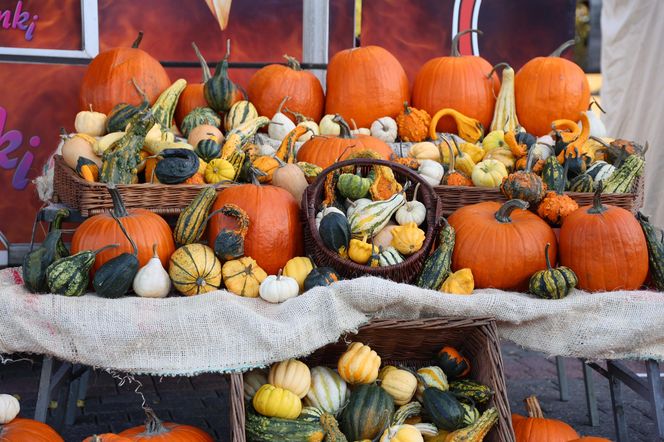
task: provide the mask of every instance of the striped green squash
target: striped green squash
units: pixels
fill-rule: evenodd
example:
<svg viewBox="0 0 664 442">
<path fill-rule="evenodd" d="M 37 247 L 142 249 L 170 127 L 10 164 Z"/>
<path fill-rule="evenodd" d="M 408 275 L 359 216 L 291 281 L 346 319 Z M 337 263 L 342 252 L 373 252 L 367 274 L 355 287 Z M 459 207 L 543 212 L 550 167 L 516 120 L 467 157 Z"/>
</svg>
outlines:
<svg viewBox="0 0 664 442">
<path fill-rule="evenodd" d="M 596 182 L 602 181 L 608 178 L 616 171 L 616 167 L 604 161 L 601 160 L 594 163 L 587 169 L 586 173 L 591 176 L 594 180 Z"/>
<path fill-rule="evenodd" d="M 182 121 L 179 128 L 185 137 L 188 137 L 191 130 L 200 125 L 210 125 L 216 127 L 221 127 L 221 119 L 217 113 L 212 109 L 208 107 L 197 107 L 188 113 Z"/>
<path fill-rule="evenodd" d="M 26 254 L 23 261 L 22 272 L 25 287 L 32 293 L 43 292 L 47 290 L 46 277 L 46 268 L 56 260 L 68 255 L 61 256 L 58 252 L 57 244 L 61 239 L 61 230 L 55 229 L 50 231 L 40 247 Z"/>
<path fill-rule="evenodd" d="M 494 393 L 490 387 L 475 381 L 467 379 L 461 379 L 463 380 L 452 381 L 449 385 L 450 391 L 459 395 L 464 396 L 472 400 L 477 404 L 485 404 L 490 400 Z"/>
<path fill-rule="evenodd" d="M 466 404 L 468 403 L 460 402 L 465 412 L 463 419 L 463 428 L 471 425 L 479 419 L 480 415 L 479 411 L 472 405 Z"/>
<path fill-rule="evenodd" d="M 194 243 L 200 240 L 204 232 L 206 225 L 209 211 L 216 198 L 217 194 L 216 190 L 214 186 L 207 186 L 202 189 L 185 209 L 180 213 L 173 232 L 175 241 L 178 246 Z"/>
<path fill-rule="evenodd" d="M 452 431 L 464 427 L 464 419 L 466 412 L 462 405 L 452 393 L 435 388 L 428 387 L 423 391 L 423 406 L 431 420 L 438 428 L 447 431 Z"/>
<path fill-rule="evenodd" d="M 384 228 L 397 210 L 407 201 L 402 193 L 396 193 L 390 198 L 386 200 L 377 201 L 367 204 L 356 210 L 350 215 L 348 220 L 350 225 L 352 235 L 356 236 L 371 235 L 378 232 Z"/>
<path fill-rule="evenodd" d="M 539 271 L 532 275 L 529 282 L 529 291 L 536 296 L 545 299 L 562 299 L 577 285 L 578 281 L 577 276 L 570 268 L 562 266 L 554 268 L 550 265 L 549 252 L 550 243 L 545 246 L 545 257 L 547 269 Z"/>
<path fill-rule="evenodd" d="M 342 214 L 335 212 L 330 212 L 322 218 L 318 231 L 324 245 L 329 249 L 340 254 L 343 257 L 347 257 L 347 254 L 351 236 L 349 224 L 347 218 Z"/>
<path fill-rule="evenodd" d="M 136 81 L 132 77 L 132 82 L 142 100 L 140 104 L 136 106 L 126 103 L 120 103 L 115 106 L 107 116 L 106 127 L 108 133 L 125 131 L 126 128 L 131 119 L 140 112 L 147 110 L 150 104 L 147 96 L 143 90 L 138 85 Z"/>
<path fill-rule="evenodd" d="M 389 246 L 378 255 L 379 263 L 379 267 L 385 267 L 398 264 L 404 261 L 404 257 L 393 247 Z"/>
<path fill-rule="evenodd" d="M 170 129 L 173 124 L 173 119 L 178 100 L 180 95 L 184 90 L 187 85 L 187 81 L 183 79 L 177 79 L 174 83 L 161 93 L 161 94 L 152 106 L 151 110 L 157 123 L 166 130 Z"/>
<path fill-rule="evenodd" d="M 595 188 L 595 184 L 592 177 L 586 173 L 582 173 L 571 180 L 569 184 L 569 191 L 574 192 L 594 192 Z"/>
<path fill-rule="evenodd" d="M 204 83 L 204 96 L 209 106 L 216 111 L 220 113 L 224 113 L 228 112 L 232 105 L 238 92 L 238 86 L 228 77 L 228 61 L 230 54 L 230 41 L 228 41 L 227 52 L 223 59 L 217 64 L 215 72 L 213 76 Z"/>
<path fill-rule="evenodd" d="M 455 244 L 455 232 L 453 227 L 448 223 L 447 219 L 443 218 L 444 225 L 439 234 L 439 246 L 426 260 L 416 283 L 418 287 L 434 290 L 439 290 L 442 284 L 450 272 L 452 255 Z"/>
<path fill-rule="evenodd" d="M 46 268 L 46 279 L 49 291 L 55 294 L 59 294 L 67 296 L 82 296 L 87 290 L 89 283 L 89 272 L 95 261 L 96 255 L 107 248 L 119 246 L 113 243 L 95 251 L 82 251 L 76 254 L 59 259 L 55 261 Z"/>
<path fill-rule="evenodd" d="M 372 440 L 381 434 L 391 421 L 394 413 L 394 402 L 391 396 L 383 389 L 374 384 L 365 384 L 355 387 L 348 402 L 341 413 L 340 423 L 340 427 L 342 431 L 350 441 L 357 441 L 367 439 Z"/>
<path fill-rule="evenodd" d="M 260 416 L 250 405 L 247 410 L 245 427 L 247 442 L 300 442 L 304 441 L 313 442 L 322 442 L 325 435 L 322 425 L 317 421 L 301 419 L 288 419 L 272 418 Z"/>
<path fill-rule="evenodd" d="M 644 169 L 645 163 L 644 159 L 638 155 L 634 154 L 628 157 L 623 163 L 608 179 L 604 180 L 604 187 L 601 193 L 627 193 L 632 190 L 635 180 L 642 175 Z"/>
<path fill-rule="evenodd" d="M 420 403 L 416 401 L 413 401 L 399 407 L 394 414 L 390 425 L 401 425 L 405 423 L 407 419 L 420 415 L 422 411 L 422 407 Z"/>
<path fill-rule="evenodd" d="M 218 142 L 210 138 L 206 138 L 199 141 L 195 149 L 195 152 L 203 161 L 208 162 L 216 158 L 218 158 L 221 152 L 221 146 Z"/>
<path fill-rule="evenodd" d="M 563 166 L 558 161 L 557 156 L 552 154 L 545 160 L 541 175 L 544 182 L 549 190 L 564 189 L 566 178 Z"/>
<path fill-rule="evenodd" d="M 656 287 L 659 291 L 664 291 L 664 234 L 650 223 L 646 216 L 639 212 L 637 213 L 637 217 L 646 238 L 647 243 L 651 277 Z"/>
<path fill-rule="evenodd" d="M 225 115 L 224 124 L 226 131 L 230 131 L 249 121 L 259 117 L 257 110 L 252 103 L 246 100 L 242 100 L 233 104 L 230 109 Z"/>
<path fill-rule="evenodd" d="M 368 178 L 363 177 L 359 174 L 347 173 L 342 173 L 339 177 L 337 183 L 337 188 L 343 197 L 355 200 L 366 197 L 372 184 L 372 180 Z"/>
</svg>

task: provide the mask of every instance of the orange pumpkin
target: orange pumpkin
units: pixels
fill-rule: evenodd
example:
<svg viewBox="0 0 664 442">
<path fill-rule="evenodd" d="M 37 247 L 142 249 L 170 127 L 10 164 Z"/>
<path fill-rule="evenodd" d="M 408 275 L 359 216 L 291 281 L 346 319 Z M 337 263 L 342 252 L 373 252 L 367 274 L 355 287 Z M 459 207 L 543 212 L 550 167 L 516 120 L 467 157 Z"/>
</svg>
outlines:
<svg viewBox="0 0 664 442">
<path fill-rule="evenodd" d="M 341 114 L 347 122 L 354 119 L 358 127 L 370 127 L 373 121 L 381 117 L 388 116 L 395 118 L 401 110 L 404 102 L 408 100 L 409 92 L 409 84 L 405 71 L 397 59 L 386 49 L 376 46 L 361 47 L 343 50 L 334 55 L 328 64 L 326 81 L 327 91 L 325 106 L 325 114 Z"/>
<path fill-rule="evenodd" d="M 303 250 L 303 235 L 299 217 L 299 204 L 287 190 L 270 185 L 243 184 L 225 189 L 219 193 L 211 211 L 220 209 L 226 204 L 232 203 L 238 206 L 246 212 L 249 218 L 249 228 L 244 240 L 244 254 L 257 261 L 258 265 L 269 274 L 276 274 L 293 257 L 302 256 Z M 212 217 L 208 225 L 208 238 L 210 246 L 214 246 L 215 240 L 222 228 L 237 229 L 237 220 L 225 216 L 220 213 Z"/>
<path fill-rule="evenodd" d="M 541 256 L 546 244 L 550 242 L 549 254 L 551 262 L 556 262 L 556 237 L 550 226 L 536 215 L 526 210 L 528 204 L 521 200 L 511 200 L 501 205 L 497 202 L 484 202 L 466 206 L 454 212 L 449 218 L 449 222 L 456 232 L 456 240 L 452 261 L 454 271 L 464 268 L 471 268 L 477 288 L 495 288 L 509 290 L 526 291 L 530 277 L 537 271 L 546 269 L 545 263 Z"/>
<path fill-rule="evenodd" d="M 177 126 L 179 127 L 183 119 L 187 115 L 194 109 L 198 107 L 209 107 L 203 92 L 205 82 L 209 79 L 211 75 L 210 70 L 205 59 L 203 57 L 195 43 L 192 42 L 192 46 L 200 63 L 202 71 L 202 83 L 197 83 L 189 82 L 179 97 L 174 115 Z"/>
<path fill-rule="evenodd" d="M 115 434 L 111 433 L 105 433 L 107 434 L 94 435 L 87 438 L 82 441 L 84 442 L 132 442 L 132 439 Z"/>
<path fill-rule="evenodd" d="M 421 142 L 427 138 L 431 121 L 431 116 L 424 110 L 417 109 L 409 106 L 407 102 L 404 102 L 404 107 L 401 113 L 397 116 L 396 120 L 398 127 L 398 133 L 400 140 L 408 142 Z"/>
<path fill-rule="evenodd" d="M 320 81 L 310 72 L 302 70 L 298 60 L 285 54 L 287 65 L 275 64 L 266 66 L 256 72 L 250 79 L 247 90 L 250 103 L 254 104 L 259 115 L 271 117 L 276 113 L 282 99 L 288 95 L 288 110 L 301 114 L 316 121 L 321 120 L 324 104 L 324 93 Z M 295 122 L 295 116 L 289 112 L 284 113 Z"/>
<path fill-rule="evenodd" d="M 551 125 L 554 120 L 565 119 L 577 121 L 579 114 L 586 111 L 590 98 L 590 90 L 588 81 L 583 70 L 573 62 L 560 57 L 561 53 L 574 44 L 574 40 L 570 40 L 561 46 L 548 57 L 537 57 L 527 62 L 517 73 L 515 77 L 515 95 L 517 116 L 520 124 L 525 128 L 527 132 L 537 136 L 543 136 L 551 131 Z"/>
<path fill-rule="evenodd" d="M 140 266 L 144 266 L 153 256 L 153 245 L 157 243 L 157 253 L 164 267 L 167 268 L 170 256 L 175 250 L 174 242 L 171 228 L 162 217 L 148 210 L 142 209 L 126 209 L 117 188 L 109 186 L 109 191 L 113 200 L 114 212 L 136 244 L 138 251 L 138 258 Z M 77 228 L 72 238 L 71 249 L 72 254 L 85 250 L 96 250 L 109 244 L 119 244 L 118 247 L 108 249 L 97 254 L 94 266 L 91 271 L 91 276 L 106 262 L 123 253 L 133 253 L 133 248 L 110 213 L 105 212 L 88 218 Z"/>
<path fill-rule="evenodd" d="M 145 425 L 139 426 L 122 431 L 119 435 L 136 442 L 168 441 L 173 442 L 214 442 L 214 439 L 204 431 L 196 427 L 174 423 L 163 422 L 156 416 L 152 410 L 148 409 L 146 411 L 147 419 Z"/>
<path fill-rule="evenodd" d="M 125 103 L 136 105 L 140 104 L 141 99 L 131 81 L 133 77 L 152 103 L 157 99 L 161 92 L 170 86 L 171 82 L 167 73 L 160 63 L 146 52 L 138 48 L 143 36 L 141 31 L 131 48 L 120 47 L 111 49 L 97 55 L 88 66 L 85 73 L 80 87 L 79 106 L 81 110 L 89 110 L 90 104 L 95 111 L 108 114 L 117 103 Z"/>
<path fill-rule="evenodd" d="M 512 419 L 516 442 L 567 442 L 573 439 L 578 439 L 579 435 L 570 425 L 558 420 L 544 418 L 540 405 L 535 396 L 531 396 L 525 400 L 528 417 L 513 414 Z"/>
<path fill-rule="evenodd" d="M 601 204 L 602 185 L 601 181 L 595 193 L 593 205 L 581 207 L 566 217 L 560 231 L 560 264 L 573 270 L 578 278 L 578 289 L 590 291 L 637 290 L 644 284 L 648 273 L 648 253 L 646 239 L 638 221 L 629 211 L 615 206 Z"/>
<path fill-rule="evenodd" d="M 305 162 L 325 168 L 339 161 L 346 159 L 350 154 L 365 150 L 370 150 L 376 152 L 385 160 L 389 160 L 394 153 L 390 147 L 385 143 L 377 138 L 367 135 L 351 135 L 349 126 L 342 117 L 338 116 L 333 120 L 340 124 L 341 129 L 339 137 L 327 136 L 315 136 L 303 144 L 297 154 L 297 160 L 300 162 Z"/>
<path fill-rule="evenodd" d="M 0 442 L 64 442 L 64 440 L 58 435 L 56 431 L 46 424 L 34 420 L 21 418 L 16 418 L 6 424 L 0 425 Z"/>
<path fill-rule="evenodd" d="M 479 120 L 485 128 L 489 128 L 493 117 L 496 98 L 500 88 L 500 82 L 495 72 L 490 79 L 486 76 L 492 69 L 491 64 L 483 58 L 478 56 L 461 56 L 458 47 L 460 37 L 466 33 L 473 32 L 482 33 L 477 30 L 467 30 L 457 34 L 452 41 L 451 55 L 432 59 L 423 65 L 417 75 L 413 86 L 412 101 L 416 108 L 425 110 L 431 115 L 444 108 L 451 108 L 469 117 Z M 440 119 L 437 128 L 438 132 L 453 132 L 456 127 L 455 123 L 451 118 Z"/>
</svg>

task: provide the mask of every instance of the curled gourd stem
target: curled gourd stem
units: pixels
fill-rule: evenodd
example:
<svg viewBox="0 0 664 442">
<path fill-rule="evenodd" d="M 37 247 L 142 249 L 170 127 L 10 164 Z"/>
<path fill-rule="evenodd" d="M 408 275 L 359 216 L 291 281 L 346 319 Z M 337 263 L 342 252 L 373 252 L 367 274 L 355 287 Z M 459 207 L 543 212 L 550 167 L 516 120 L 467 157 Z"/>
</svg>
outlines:
<svg viewBox="0 0 664 442">
<path fill-rule="evenodd" d="M 526 410 L 530 418 L 543 418 L 544 416 L 539 403 L 535 396 L 531 396 L 525 399 L 526 406 Z"/>
<path fill-rule="evenodd" d="M 294 57 L 287 55 L 289 54 L 284 54 L 283 56 L 287 61 L 287 66 L 296 71 L 301 71 L 302 69 L 300 64 L 298 60 Z"/>
<path fill-rule="evenodd" d="M 113 213 L 119 218 L 129 216 L 125 206 L 118 189 L 113 183 L 107 184 L 107 189 L 111 196 L 112 201 L 113 205 Z"/>
<path fill-rule="evenodd" d="M 195 42 L 192 42 L 192 46 L 198 59 L 202 69 L 203 74 L 202 75 L 202 82 L 204 83 L 208 81 L 211 77 L 211 73 L 209 67 L 207 63 Z"/>
<path fill-rule="evenodd" d="M 412 200 L 410 201 L 416 201 L 417 198 L 417 194 L 420 186 L 420 183 L 417 183 L 414 190 Z"/>
<path fill-rule="evenodd" d="M 147 419 L 145 425 L 145 435 L 150 436 L 160 434 L 166 431 L 166 429 L 163 425 L 162 421 L 159 419 L 151 408 L 147 407 L 145 411 Z"/>
<path fill-rule="evenodd" d="M 144 102 L 148 102 L 149 100 L 146 94 L 143 90 L 138 84 L 135 78 L 133 77 L 132 76 L 131 80 L 137 92 Z"/>
<path fill-rule="evenodd" d="M 290 96 L 285 96 L 282 101 L 281 101 L 276 113 L 282 113 L 282 109 L 287 100 L 291 99 L 290 98 Z M 275 123 L 270 123 L 273 124 L 277 124 Z"/>
<path fill-rule="evenodd" d="M 403 106 L 404 104 L 404 113 L 407 115 L 409 115 L 411 112 L 408 101 L 404 101 Z"/>
<path fill-rule="evenodd" d="M 135 242 L 134 241 L 129 235 L 126 229 L 119 218 L 111 210 L 111 215 L 115 221 L 116 221 L 125 237 L 127 238 L 131 245 L 133 249 L 133 254 L 134 256 L 138 256 L 138 249 Z"/>
<path fill-rule="evenodd" d="M 596 189 L 593 196 L 593 205 L 588 211 L 589 214 L 600 214 L 606 211 L 608 209 L 602 205 L 601 196 L 604 187 L 602 179 L 600 180 L 597 185 Z"/>
<path fill-rule="evenodd" d="M 518 208 L 524 210 L 526 210 L 529 206 L 528 202 L 520 199 L 511 199 L 503 204 L 496 213 L 495 216 L 496 220 L 501 223 L 512 223 L 510 216 L 513 211 Z"/>
<path fill-rule="evenodd" d="M 354 119 L 352 118 L 351 117 L 351 122 L 353 125 L 354 130 L 357 131 L 358 129 L 358 128 Z"/>
<path fill-rule="evenodd" d="M 119 244 L 110 244 L 93 251 L 94 254 L 96 255 L 107 249 L 119 247 Z"/>
<path fill-rule="evenodd" d="M 547 243 L 545 247 L 545 257 L 546 265 L 548 270 L 552 270 L 552 267 L 550 261 L 549 255 L 550 243 Z"/>
<path fill-rule="evenodd" d="M 565 50 L 576 44 L 576 39 L 572 39 L 567 41 L 561 45 L 548 56 L 551 57 L 560 57 Z"/>
<path fill-rule="evenodd" d="M 347 139 L 349 138 L 353 138 L 348 124 L 339 113 L 334 115 L 333 120 L 334 122 L 340 125 L 340 133 L 339 138 L 343 138 Z"/>
<path fill-rule="evenodd" d="M 606 112 L 597 101 L 593 98 L 589 104 L 588 109 L 586 110 L 591 110 L 593 105 L 594 105 L 604 114 L 606 114 Z"/>
<path fill-rule="evenodd" d="M 286 107 L 284 107 L 284 112 L 290 113 L 291 114 L 295 117 L 298 124 L 303 122 L 310 121 L 314 121 L 305 115 L 296 111 L 294 111 Z"/>
<path fill-rule="evenodd" d="M 487 74 L 487 78 L 490 79 L 494 74 L 498 68 L 503 67 L 504 69 L 511 68 L 511 67 L 508 63 L 504 62 L 502 62 L 493 66 L 492 70 Z"/>
<path fill-rule="evenodd" d="M 460 32 L 456 34 L 452 40 L 451 47 L 451 56 L 456 57 L 461 55 L 459 51 L 459 41 L 460 37 L 466 34 L 471 33 L 476 33 L 479 35 L 483 35 L 483 31 L 476 29 L 469 29 Z"/>
<path fill-rule="evenodd" d="M 133 42 L 131 47 L 134 48 L 138 48 L 142 40 L 144 34 L 143 31 L 139 31 L 138 34 L 138 35 L 134 42 Z"/>
<path fill-rule="evenodd" d="M 153 245 L 153 258 L 159 258 L 157 250 L 158 249 L 158 245 L 159 244 L 155 243 Z"/>
</svg>

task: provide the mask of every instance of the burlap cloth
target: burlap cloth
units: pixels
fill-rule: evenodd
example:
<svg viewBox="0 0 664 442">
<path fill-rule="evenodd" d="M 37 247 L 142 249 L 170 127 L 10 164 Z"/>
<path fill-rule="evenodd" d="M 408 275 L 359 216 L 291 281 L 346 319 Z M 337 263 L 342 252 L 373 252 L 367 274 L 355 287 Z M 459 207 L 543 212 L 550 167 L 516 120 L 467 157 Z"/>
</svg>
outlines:
<svg viewBox="0 0 664 442">
<path fill-rule="evenodd" d="M 16 269 L 0 270 L 0 354 L 23 352 L 52 355 L 67 361 L 133 373 L 147 373 L 155 375 L 191 375 L 204 372 L 232 372 L 308 354 L 328 343 L 337 341 L 342 333 L 354 330 L 372 318 L 392 318 L 411 319 L 436 316 L 492 316 L 496 318 L 501 337 L 524 347 L 553 355 L 594 359 L 664 359 L 664 297 L 659 293 L 642 291 L 590 294 L 576 291 L 565 299 L 554 301 L 537 300 L 527 295 L 493 290 L 478 290 L 471 296 L 448 295 L 371 277 L 339 282 L 328 288 L 317 288 L 279 305 L 272 305 L 260 299 L 242 298 L 224 291 L 188 298 L 144 299 L 133 297 L 111 300 L 89 295 L 78 298 L 30 294 L 19 284 L 20 276 Z"/>
</svg>

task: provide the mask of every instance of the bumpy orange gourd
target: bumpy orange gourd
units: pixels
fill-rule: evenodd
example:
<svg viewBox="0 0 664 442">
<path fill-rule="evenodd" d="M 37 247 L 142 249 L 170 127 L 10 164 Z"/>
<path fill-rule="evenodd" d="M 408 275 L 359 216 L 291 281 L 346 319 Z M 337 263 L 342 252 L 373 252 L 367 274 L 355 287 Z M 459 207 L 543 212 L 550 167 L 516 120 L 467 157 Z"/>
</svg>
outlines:
<svg viewBox="0 0 664 442">
<path fill-rule="evenodd" d="M 417 109 L 408 105 L 408 102 L 404 102 L 404 107 L 400 114 L 397 116 L 396 120 L 398 128 L 398 135 L 401 140 L 407 142 L 421 142 L 427 138 L 429 126 L 431 121 L 431 117 L 425 110 Z"/>
<path fill-rule="evenodd" d="M 351 384 L 369 384 L 373 382 L 377 379 L 381 360 L 377 353 L 368 346 L 358 342 L 353 342 L 346 351 L 340 358 L 338 362 L 338 372 L 342 379 Z"/>
</svg>

